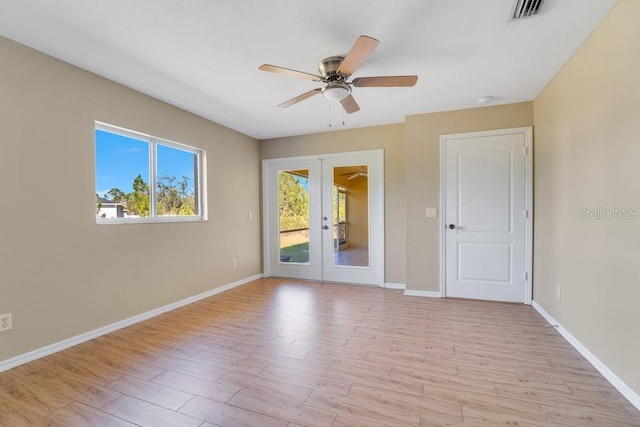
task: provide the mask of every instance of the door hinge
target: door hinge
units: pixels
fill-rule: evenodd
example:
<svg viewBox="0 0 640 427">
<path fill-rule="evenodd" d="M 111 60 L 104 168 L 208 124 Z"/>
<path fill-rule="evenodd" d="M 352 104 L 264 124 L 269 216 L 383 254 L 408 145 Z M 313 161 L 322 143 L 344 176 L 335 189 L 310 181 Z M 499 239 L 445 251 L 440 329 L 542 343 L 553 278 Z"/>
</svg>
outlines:
<svg viewBox="0 0 640 427">
<path fill-rule="evenodd" d="M 528 147 L 524 147 L 524 156 L 526 157 L 528 154 Z"/>
<path fill-rule="evenodd" d="M 529 214 L 528 210 L 524 210 L 524 218 L 527 219 L 529 218 Z"/>
<path fill-rule="evenodd" d="M 524 275 L 524 280 L 527 281 L 528 279 L 528 272 L 524 272 L 523 277 Z"/>
</svg>

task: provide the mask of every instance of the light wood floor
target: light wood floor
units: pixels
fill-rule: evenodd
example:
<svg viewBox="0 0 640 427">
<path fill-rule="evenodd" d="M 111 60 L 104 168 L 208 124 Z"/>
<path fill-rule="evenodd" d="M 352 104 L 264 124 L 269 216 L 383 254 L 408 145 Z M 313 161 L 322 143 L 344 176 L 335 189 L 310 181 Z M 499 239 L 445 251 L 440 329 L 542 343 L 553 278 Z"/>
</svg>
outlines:
<svg viewBox="0 0 640 427">
<path fill-rule="evenodd" d="M 368 248 L 348 248 L 338 251 L 334 252 L 334 265 L 351 266 L 369 266 L 369 259 Z"/>
<path fill-rule="evenodd" d="M 194 426 L 235 425 L 262 426 L 400 426 L 481 425 L 538 426 L 640 426 L 640 414 L 529 306 L 461 300 L 406 297 L 402 292 L 368 287 L 263 279 L 0 374 L 0 425 L 12 427 L 26 425 L 67 426 Z"/>
</svg>

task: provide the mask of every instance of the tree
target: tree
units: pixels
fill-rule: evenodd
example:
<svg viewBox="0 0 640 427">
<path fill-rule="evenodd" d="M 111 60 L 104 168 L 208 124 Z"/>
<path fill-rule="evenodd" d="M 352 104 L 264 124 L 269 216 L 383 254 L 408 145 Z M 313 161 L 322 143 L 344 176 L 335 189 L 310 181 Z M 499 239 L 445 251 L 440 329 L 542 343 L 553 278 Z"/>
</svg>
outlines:
<svg viewBox="0 0 640 427">
<path fill-rule="evenodd" d="M 195 215 L 195 198 L 192 191 L 189 188 L 189 178 L 183 175 L 182 180 L 178 181 L 176 177 L 166 175 L 162 175 L 157 184 L 157 209 L 158 215 Z"/>
<path fill-rule="evenodd" d="M 117 188 L 111 188 L 106 194 L 110 199 L 116 203 L 121 203 L 125 200 L 126 195 L 123 191 Z"/>
<path fill-rule="evenodd" d="M 279 177 L 279 197 L 280 219 L 280 230 L 289 230 L 305 228 L 309 228 L 309 196 L 308 192 L 301 182 L 301 178 L 287 172 L 280 172 Z"/>
<path fill-rule="evenodd" d="M 158 181 L 156 192 L 157 200 L 156 209 L 158 215 L 178 215 L 187 216 L 196 215 L 196 209 L 195 196 L 192 189 L 189 186 L 189 178 L 184 175 L 179 182 L 176 177 L 166 175 L 162 175 Z M 123 191 L 117 188 L 113 188 L 106 193 L 114 202 L 124 204 L 130 215 L 136 215 L 142 217 L 148 217 L 150 214 L 150 187 L 139 174 L 133 181 L 132 185 L 133 191 L 125 194 Z M 98 212 L 102 204 L 97 203 Z"/>
<path fill-rule="evenodd" d="M 133 180 L 133 192 L 126 194 L 125 199 L 124 197 L 126 207 L 130 214 L 144 217 L 148 217 L 150 213 L 150 203 L 149 186 L 142 178 L 140 174 Z"/>
</svg>

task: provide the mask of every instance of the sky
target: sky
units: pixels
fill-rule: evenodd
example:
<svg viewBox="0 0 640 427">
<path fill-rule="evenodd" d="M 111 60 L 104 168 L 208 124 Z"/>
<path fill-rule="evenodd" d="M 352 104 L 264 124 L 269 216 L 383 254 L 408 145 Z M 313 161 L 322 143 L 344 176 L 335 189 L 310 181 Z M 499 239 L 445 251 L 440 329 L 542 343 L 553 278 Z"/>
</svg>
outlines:
<svg viewBox="0 0 640 427">
<path fill-rule="evenodd" d="M 140 174 L 146 183 L 149 184 L 149 143 L 147 142 L 99 130 L 95 130 L 96 172 L 96 193 L 103 197 L 111 188 L 118 188 L 125 193 L 131 192 L 134 178 Z M 158 177 L 165 175 L 176 177 L 178 182 L 184 176 L 188 176 L 190 188 L 194 186 L 194 154 L 167 146 L 157 145 L 157 155 Z"/>
<path fill-rule="evenodd" d="M 297 177 L 298 179 L 299 184 L 304 188 L 307 193 L 309 193 L 309 179 L 305 177 Z"/>
</svg>

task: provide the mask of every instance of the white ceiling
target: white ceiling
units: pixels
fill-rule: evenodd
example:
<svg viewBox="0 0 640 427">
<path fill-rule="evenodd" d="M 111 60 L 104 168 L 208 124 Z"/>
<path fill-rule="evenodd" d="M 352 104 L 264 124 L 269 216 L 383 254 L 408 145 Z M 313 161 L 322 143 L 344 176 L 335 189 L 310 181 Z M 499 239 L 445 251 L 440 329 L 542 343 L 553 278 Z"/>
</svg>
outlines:
<svg viewBox="0 0 640 427">
<path fill-rule="evenodd" d="M 316 0 L 1 0 L 0 5 L 0 34 L 6 37 L 123 84 L 258 139 L 402 122 L 406 115 L 478 107 L 478 97 L 492 95 L 498 104 L 532 100 L 558 71 L 613 6 L 617 0 L 545 0 L 543 15 L 517 22 L 508 22 L 515 0 Z M 361 33 L 381 40 L 380 46 L 352 77 L 417 74 L 420 78 L 414 88 L 353 88 L 361 110 L 351 115 L 343 114 L 341 106 L 317 96 L 286 109 L 275 108 L 279 103 L 321 85 L 314 82 L 258 71 L 263 62 L 317 74 L 317 64 L 323 57 L 346 54 Z"/>
</svg>

